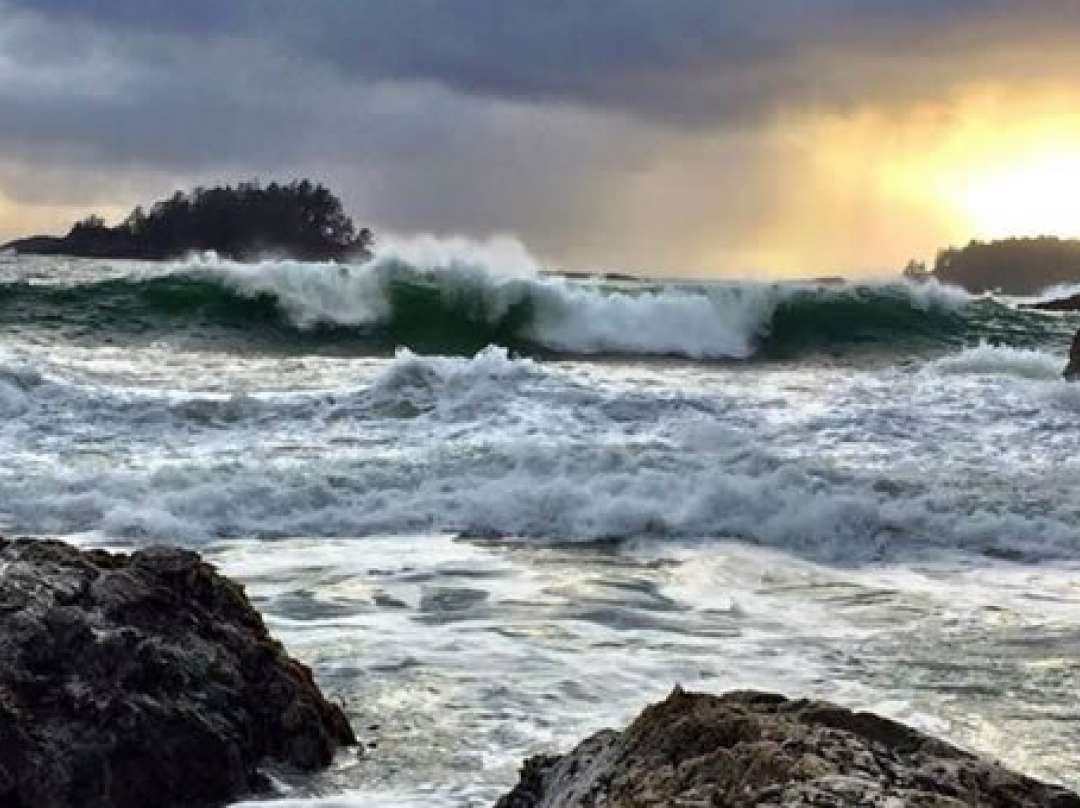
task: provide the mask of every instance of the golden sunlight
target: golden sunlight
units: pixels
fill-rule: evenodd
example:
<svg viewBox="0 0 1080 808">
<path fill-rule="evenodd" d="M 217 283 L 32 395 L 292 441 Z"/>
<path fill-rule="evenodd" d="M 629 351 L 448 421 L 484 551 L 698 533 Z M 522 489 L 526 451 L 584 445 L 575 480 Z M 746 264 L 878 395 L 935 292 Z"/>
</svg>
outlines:
<svg viewBox="0 0 1080 808">
<path fill-rule="evenodd" d="M 1080 143 L 1075 150 L 1041 153 L 977 173 L 953 194 L 955 204 L 970 223 L 974 235 L 987 239 L 1015 236 L 1055 235 L 1072 237 L 1080 236 Z"/>
<path fill-rule="evenodd" d="M 919 153 L 911 154 L 907 167 L 925 188 L 931 190 L 953 229 L 973 238 L 986 239 L 1036 235 L 1080 236 L 1080 117 L 1075 94 L 1060 90 L 1018 93 L 984 89 L 956 101 L 949 111 L 939 114 L 939 122 L 925 131 Z"/>
<path fill-rule="evenodd" d="M 1074 91 L 1054 89 L 1018 91 L 979 86 L 942 101 L 906 106 L 878 105 L 843 114 L 790 117 L 779 122 L 773 133 L 777 171 L 772 203 L 757 222 L 740 257 L 744 263 L 788 275 L 829 274 L 843 267 L 862 272 L 889 274 L 912 257 L 930 260 L 940 247 L 965 244 L 968 240 L 1043 235 L 1080 237 L 1080 111 L 1080 100 Z"/>
</svg>

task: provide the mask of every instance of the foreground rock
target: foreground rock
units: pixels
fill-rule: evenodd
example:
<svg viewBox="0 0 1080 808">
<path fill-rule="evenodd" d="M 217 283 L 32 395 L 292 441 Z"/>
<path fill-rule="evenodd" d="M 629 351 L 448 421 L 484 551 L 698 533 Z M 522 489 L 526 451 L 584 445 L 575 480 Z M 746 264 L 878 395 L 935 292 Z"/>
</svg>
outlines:
<svg viewBox="0 0 1080 808">
<path fill-rule="evenodd" d="M 1030 304 L 1022 304 L 1022 308 L 1027 308 L 1050 311 L 1080 311 L 1080 293 L 1070 297 Z M 1066 379 L 1070 381 L 1080 380 L 1080 331 L 1078 331 L 1073 340 L 1068 363 L 1063 374 Z"/>
<path fill-rule="evenodd" d="M 1074 337 L 1071 347 L 1069 359 L 1063 375 L 1067 380 L 1072 381 L 1080 380 L 1080 329 Z"/>
<path fill-rule="evenodd" d="M 338 745 L 356 743 L 342 710 L 324 699 L 305 666 L 289 658 L 273 639 L 238 585 L 221 576 L 193 552 L 157 547 L 126 556 L 98 551 L 82 552 L 61 542 L 0 539 L 0 805 L 10 808 L 214 806 L 261 786 L 256 767 L 267 757 L 307 770 L 327 765 Z"/>
<path fill-rule="evenodd" d="M 644 808 L 648 806 L 708 807 L 789 806 L 893 808 L 1014 808 L 1080 808 L 1080 797 L 1063 789 L 1038 782 L 874 714 L 853 712 L 825 702 L 790 701 L 779 695 L 739 691 L 718 697 L 675 690 L 664 702 L 647 708 L 625 732 L 604 731 L 592 736 L 567 755 L 534 757 L 525 763 L 518 786 L 499 801 L 496 808 Z"/>
</svg>

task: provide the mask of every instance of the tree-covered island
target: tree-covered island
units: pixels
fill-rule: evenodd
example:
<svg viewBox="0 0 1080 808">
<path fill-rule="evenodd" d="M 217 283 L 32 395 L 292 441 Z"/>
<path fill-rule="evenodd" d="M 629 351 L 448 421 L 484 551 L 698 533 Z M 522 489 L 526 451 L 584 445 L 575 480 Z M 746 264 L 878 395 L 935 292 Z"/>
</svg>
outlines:
<svg viewBox="0 0 1080 808">
<path fill-rule="evenodd" d="M 371 229 L 356 227 L 337 197 L 324 186 L 305 179 L 286 184 L 246 182 L 233 187 L 197 188 L 189 193 L 179 192 L 146 210 L 137 206 L 122 223 L 110 227 L 97 215 L 76 223 L 64 237 L 37 236 L 10 242 L 2 247 L 19 253 L 100 258 L 169 259 L 193 252 L 212 251 L 223 257 L 238 260 L 252 260 L 267 256 L 287 256 L 307 260 L 362 260 L 370 257 L 374 239 Z"/>
<path fill-rule="evenodd" d="M 974 293 L 993 291 L 1016 295 L 1031 295 L 1058 284 L 1080 283 L 1080 240 L 1043 236 L 1032 238 L 1012 238 L 988 242 L 972 241 L 963 248 L 952 247 L 939 251 L 931 270 L 919 261 L 910 261 L 904 271 L 904 276 L 916 280 L 935 278 L 941 282 L 960 286 Z"/>
</svg>

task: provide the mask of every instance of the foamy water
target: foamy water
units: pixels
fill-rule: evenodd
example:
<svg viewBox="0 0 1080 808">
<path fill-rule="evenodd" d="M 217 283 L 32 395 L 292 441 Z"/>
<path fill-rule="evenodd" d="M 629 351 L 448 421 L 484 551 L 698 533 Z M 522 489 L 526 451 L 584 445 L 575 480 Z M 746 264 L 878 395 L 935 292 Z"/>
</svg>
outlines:
<svg viewBox="0 0 1080 808">
<path fill-rule="evenodd" d="M 822 697 L 892 715 L 1040 776 L 1080 786 L 1075 694 L 1080 663 L 1080 458 L 1080 388 L 1059 379 L 1075 318 L 1021 311 L 942 287 L 895 284 L 833 287 L 720 284 L 610 284 L 544 277 L 518 245 L 423 242 L 396 245 L 370 268 L 280 263 L 245 268 L 208 258 L 167 266 L 5 259 L 0 269 L 0 526 L 5 532 L 65 537 L 86 544 L 124 547 L 166 540 L 196 547 L 245 584 L 274 631 L 345 702 L 359 734 L 376 745 L 312 779 L 276 772 L 285 805 L 489 805 L 512 782 L 523 755 L 566 748 L 592 729 L 620 724 L 675 685 L 714 691 L 751 686 Z"/>
</svg>

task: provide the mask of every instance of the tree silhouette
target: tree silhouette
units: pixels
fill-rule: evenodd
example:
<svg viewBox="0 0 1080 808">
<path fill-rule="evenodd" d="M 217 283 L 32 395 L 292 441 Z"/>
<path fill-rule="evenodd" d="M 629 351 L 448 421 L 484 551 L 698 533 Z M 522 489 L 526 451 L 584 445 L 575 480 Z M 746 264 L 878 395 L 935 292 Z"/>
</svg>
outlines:
<svg viewBox="0 0 1080 808">
<path fill-rule="evenodd" d="M 943 282 L 958 285 L 974 292 L 999 291 L 1009 294 L 1034 294 L 1051 285 L 1080 282 L 1080 240 L 1061 239 L 1053 236 L 1042 236 L 1034 238 L 1012 238 L 990 242 L 972 241 L 963 248 L 951 247 L 938 252 L 932 272 L 924 277 L 933 277 Z M 911 269 L 917 266 L 916 262 L 910 262 L 904 276 L 912 277 Z"/>
<path fill-rule="evenodd" d="M 322 185 L 303 179 L 283 185 L 275 182 L 263 187 L 256 181 L 208 189 L 199 187 L 186 194 L 179 191 L 153 205 L 148 212 L 137 206 L 120 225 L 109 227 L 95 214 L 75 224 L 63 239 L 32 239 L 12 245 L 23 251 L 61 253 L 81 256 L 156 259 L 175 257 L 194 251 L 213 251 L 224 257 L 246 261 L 268 255 L 284 255 L 310 260 L 369 258 L 375 237 L 368 227 L 357 229 L 338 198 Z"/>
</svg>

